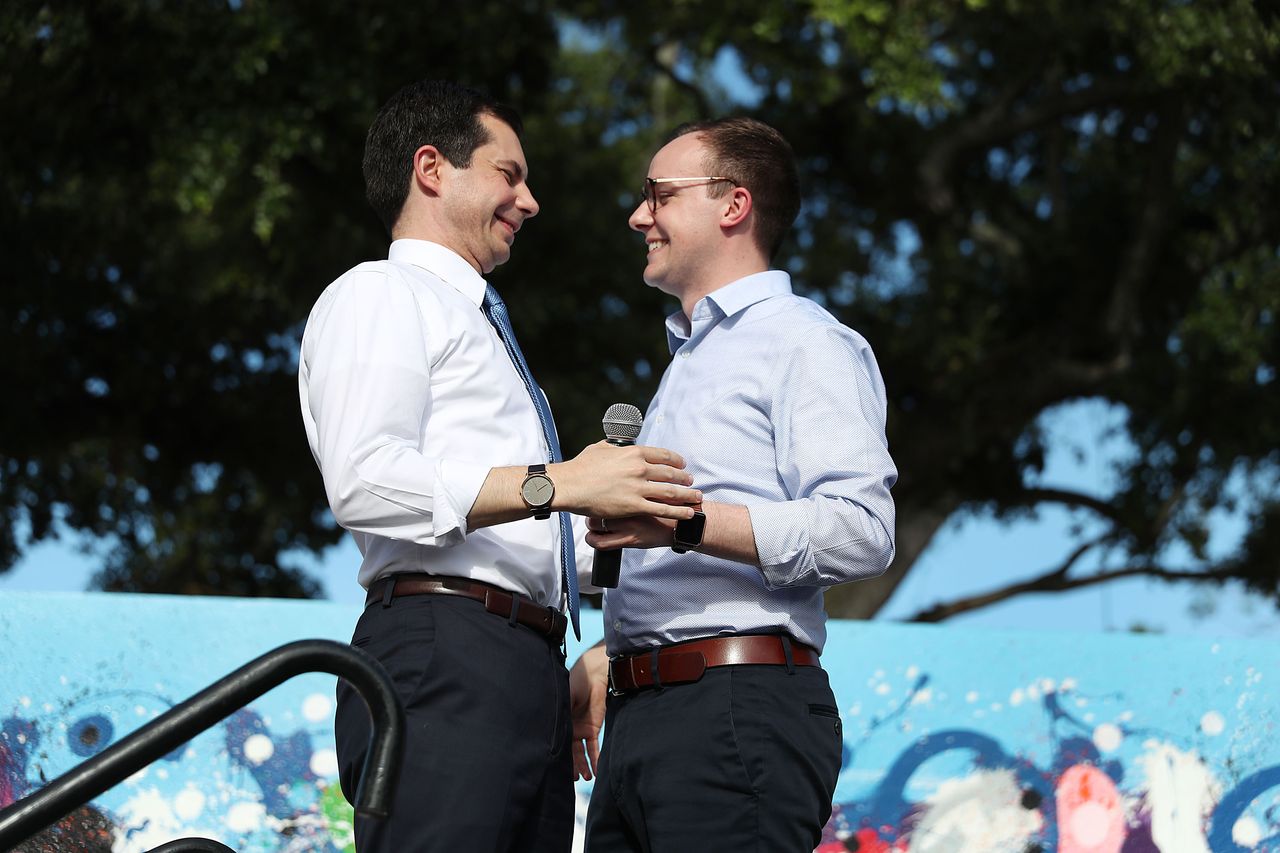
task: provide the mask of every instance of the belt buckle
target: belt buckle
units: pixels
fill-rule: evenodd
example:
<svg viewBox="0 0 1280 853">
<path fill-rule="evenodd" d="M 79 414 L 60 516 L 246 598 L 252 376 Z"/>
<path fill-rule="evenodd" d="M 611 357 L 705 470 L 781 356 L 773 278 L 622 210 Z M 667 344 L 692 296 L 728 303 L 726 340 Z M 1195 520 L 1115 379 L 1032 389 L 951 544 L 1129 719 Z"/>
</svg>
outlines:
<svg viewBox="0 0 1280 853">
<path fill-rule="evenodd" d="M 614 678 L 614 669 L 615 661 L 611 660 L 609 663 L 607 672 L 608 674 L 608 694 L 615 697 L 623 695 L 622 691 L 617 689 Z"/>
</svg>

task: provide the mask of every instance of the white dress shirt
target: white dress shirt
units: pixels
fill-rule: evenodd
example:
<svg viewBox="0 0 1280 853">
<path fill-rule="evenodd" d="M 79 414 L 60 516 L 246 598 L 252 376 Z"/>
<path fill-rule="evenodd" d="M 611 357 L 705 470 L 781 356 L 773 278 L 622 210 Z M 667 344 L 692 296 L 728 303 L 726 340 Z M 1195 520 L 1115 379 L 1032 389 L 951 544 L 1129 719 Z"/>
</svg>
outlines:
<svg viewBox="0 0 1280 853">
<path fill-rule="evenodd" d="M 480 309 L 487 283 L 463 258 L 441 245 L 417 240 L 397 240 L 391 244 L 388 260 L 362 263 L 333 282 L 321 295 L 310 314 L 302 340 L 299 375 L 301 409 L 309 444 L 322 474 L 329 504 L 338 523 L 351 532 L 364 558 L 357 577 L 364 588 L 388 573 L 420 572 L 470 578 L 522 593 L 539 603 L 561 608 L 564 600 L 559 565 L 559 532 L 555 514 L 543 521 L 530 518 L 470 531 L 465 520 L 491 468 L 545 462 L 550 458 L 535 408 L 497 333 Z M 585 525 L 575 517 L 579 574 L 588 573 L 591 550 L 584 545 Z"/>
<path fill-rule="evenodd" d="M 668 341 L 673 358 L 649 407 L 638 443 L 664 446 L 679 452 L 706 500 L 747 506 L 761 568 L 693 552 L 678 555 L 666 548 L 625 550 L 618 588 L 605 591 L 606 646 L 611 654 L 721 634 L 785 632 L 821 651 L 826 638 L 823 593 L 825 587 L 882 573 L 893 558 L 895 514 L 890 489 L 898 477 L 885 438 L 886 393 L 868 342 L 809 299 L 793 295 L 787 273 L 772 270 L 739 279 L 698 301 L 690 320 L 680 311 L 667 319 Z"/>
</svg>

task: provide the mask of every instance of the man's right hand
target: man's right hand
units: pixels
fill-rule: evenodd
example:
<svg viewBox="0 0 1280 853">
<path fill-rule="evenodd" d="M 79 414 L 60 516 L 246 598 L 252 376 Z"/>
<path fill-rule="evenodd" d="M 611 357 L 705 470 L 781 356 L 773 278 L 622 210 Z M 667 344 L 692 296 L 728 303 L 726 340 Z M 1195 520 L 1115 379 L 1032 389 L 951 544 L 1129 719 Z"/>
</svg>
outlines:
<svg viewBox="0 0 1280 853">
<path fill-rule="evenodd" d="M 678 454 L 665 448 L 638 445 L 618 447 L 603 440 L 587 447 L 574 459 L 548 466 L 548 473 L 556 487 L 551 509 L 605 518 L 619 518 L 642 515 L 680 520 L 693 517 L 692 505 L 702 501 L 701 491 L 690 488 L 693 478 L 683 470 L 686 461 Z"/>
</svg>

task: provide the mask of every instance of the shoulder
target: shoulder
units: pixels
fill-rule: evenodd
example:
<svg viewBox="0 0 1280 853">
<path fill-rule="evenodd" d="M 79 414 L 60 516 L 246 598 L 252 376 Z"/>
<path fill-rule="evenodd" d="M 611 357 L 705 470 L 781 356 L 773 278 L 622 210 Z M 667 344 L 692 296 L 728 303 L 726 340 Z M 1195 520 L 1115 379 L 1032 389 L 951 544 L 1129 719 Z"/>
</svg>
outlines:
<svg viewBox="0 0 1280 853">
<path fill-rule="evenodd" d="M 449 288 L 436 276 L 420 268 L 387 260 L 363 262 L 352 268 L 331 283 L 320 296 L 311 313 L 312 320 L 329 313 L 339 306 L 344 310 L 368 311 L 391 310 L 397 311 L 415 307 L 420 309 L 441 307 L 442 296 Z"/>
<path fill-rule="evenodd" d="M 752 332 L 770 338 L 780 353 L 791 352 L 813 354 L 856 354 L 861 358 L 870 354 L 870 345 L 862 335 L 842 322 L 822 306 L 808 298 L 793 293 L 767 300 L 753 307 Z"/>
</svg>

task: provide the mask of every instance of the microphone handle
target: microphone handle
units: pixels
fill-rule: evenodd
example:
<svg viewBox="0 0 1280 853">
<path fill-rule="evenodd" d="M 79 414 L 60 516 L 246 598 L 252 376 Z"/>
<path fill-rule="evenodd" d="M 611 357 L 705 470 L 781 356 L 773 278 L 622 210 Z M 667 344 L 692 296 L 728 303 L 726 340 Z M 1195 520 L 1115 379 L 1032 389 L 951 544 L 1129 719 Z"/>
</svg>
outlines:
<svg viewBox="0 0 1280 853">
<path fill-rule="evenodd" d="M 619 580 L 622 553 L 622 549 L 603 550 L 595 549 L 593 559 L 591 581 L 593 586 L 604 588 L 616 588 Z M 630 446 L 635 444 L 634 440 L 607 438 L 609 444 L 617 446 Z"/>
</svg>

